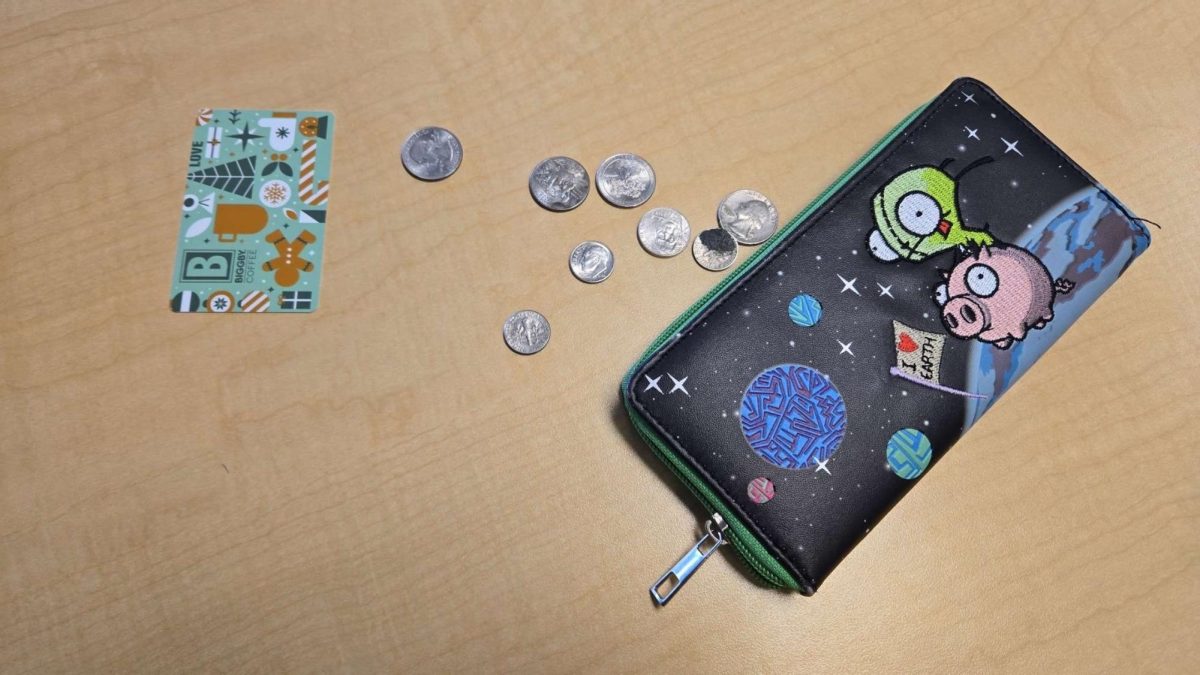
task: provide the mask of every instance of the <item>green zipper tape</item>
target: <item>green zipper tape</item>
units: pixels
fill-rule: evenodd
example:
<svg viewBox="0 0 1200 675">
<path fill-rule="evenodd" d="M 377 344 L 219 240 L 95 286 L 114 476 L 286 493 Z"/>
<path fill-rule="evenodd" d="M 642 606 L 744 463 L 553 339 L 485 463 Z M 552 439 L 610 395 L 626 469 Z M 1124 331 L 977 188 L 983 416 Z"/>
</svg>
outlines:
<svg viewBox="0 0 1200 675">
<path fill-rule="evenodd" d="M 803 588 L 786 567 L 778 561 L 756 535 L 747 527 L 709 484 L 664 441 L 633 406 L 627 394 L 631 380 L 644 363 L 719 295 L 743 277 L 761 260 L 783 241 L 813 212 L 824 204 L 830 196 L 841 188 L 866 164 L 870 161 L 927 107 L 927 102 L 912 112 L 877 142 L 768 241 L 675 320 L 663 331 L 624 376 L 621 387 L 624 404 L 636 430 L 658 456 L 708 509 L 720 513 L 729 524 L 729 539 L 750 567 L 768 583 L 790 589 L 811 592 L 812 588 Z"/>
</svg>

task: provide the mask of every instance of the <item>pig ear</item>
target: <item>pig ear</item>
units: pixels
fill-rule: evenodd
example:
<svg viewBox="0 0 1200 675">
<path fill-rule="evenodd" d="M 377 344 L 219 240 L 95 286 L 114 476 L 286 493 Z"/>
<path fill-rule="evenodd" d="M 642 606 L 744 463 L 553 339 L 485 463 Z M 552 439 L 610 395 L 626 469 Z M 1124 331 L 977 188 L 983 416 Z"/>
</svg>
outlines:
<svg viewBox="0 0 1200 675">
<path fill-rule="evenodd" d="M 980 246 L 979 259 L 987 258 L 991 258 L 991 251 L 988 245 L 984 244 Z"/>
</svg>

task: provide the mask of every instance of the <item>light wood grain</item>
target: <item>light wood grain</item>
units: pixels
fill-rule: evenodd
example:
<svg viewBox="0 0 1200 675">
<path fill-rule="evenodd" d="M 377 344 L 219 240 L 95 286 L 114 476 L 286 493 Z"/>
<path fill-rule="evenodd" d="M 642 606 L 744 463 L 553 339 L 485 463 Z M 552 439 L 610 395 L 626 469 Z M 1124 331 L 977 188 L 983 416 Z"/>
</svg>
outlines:
<svg viewBox="0 0 1200 675">
<path fill-rule="evenodd" d="M 43 2 L 12 0 L 0 7 L 0 195 L 0 655 L 4 671 L 736 671 L 1197 671 L 1198 573 L 1200 266 L 1195 184 L 1200 172 L 1200 13 L 1192 2 L 1068 3 L 605 3 Z M 726 191 L 748 185 L 773 196 L 784 215 L 797 211 L 892 124 L 962 73 L 986 80 L 1141 215 L 1163 224 L 1148 252 L 809 599 L 758 588 L 728 553 L 709 565 L 666 611 L 652 608 L 646 586 L 691 543 L 699 511 L 635 439 L 616 402 L 617 380 L 657 331 L 718 279 L 685 259 L 655 260 L 637 248 L 634 214 L 591 198 L 576 212 L 555 215 L 536 208 L 525 190 L 530 167 L 551 153 L 576 156 L 590 168 L 613 151 L 638 151 L 654 164 L 660 183 L 651 205 L 674 205 L 702 226 Z M 321 310 L 310 316 L 173 316 L 166 306 L 191 114 L 200 106 L 332 109 L 339 118 Z M 420 184 L 402 172 L 397 151 L 408 130 L 434 122 L 456 130 L 466 147 L 461 171 L 444 183 Z M 551 347 L 532 359 L 509 354 L 498 331 L 510 310 L 536 306 L 554 323 Z M 584 237 L 605 240 L 618 256 L 614 277 L 596 288 L 570 279 L 565 256 Z"/>
</svg>

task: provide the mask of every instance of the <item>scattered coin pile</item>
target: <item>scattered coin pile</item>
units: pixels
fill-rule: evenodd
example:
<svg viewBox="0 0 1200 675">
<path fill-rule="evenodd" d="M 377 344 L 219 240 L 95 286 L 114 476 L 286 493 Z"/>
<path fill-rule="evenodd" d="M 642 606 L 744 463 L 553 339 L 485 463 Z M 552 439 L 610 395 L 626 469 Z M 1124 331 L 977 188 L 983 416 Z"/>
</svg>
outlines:
<svg viewBox="0 0 1200 675">
<path fill-rule="evenodd" d="M 778 215 L 773 203 L 762 194 L 752 190 L 740 189 L 727 196 L 718 207 L 717 218 L 719 226 L 731 234 L 738 243 L 746 245 L 757 245 L 767 240 L 776 231 L 778 224 Z"/>
<path fill-rule="evenodd" d="M 712 228 L 699 233 L 693 243 L 693 256 L 699 265 L 711 271 L 719 271 L 727 269 L 735 262 L 737 255 L 737 242 L 731 233 L 721 228 Z"/>
<path fill-rule="evenodd" d="M 585 241 L 577 246 L 572 252 L 569 262 L 570 269 L 576 278 L 586 283 L 599 283 L 607 279 L 613 270 L 614 258 L 612 251 L 603 243 L 596 241 Z"/>
<path fill-rule="evenodd" d="M 659 207 L 648 210 L 639 220 L 637 231 L 639 242 L 647 252 L 659 257 L 672 257 L 683 251 L 691 237 L 691 228 L 683 214 L 673 208 Z"/>
<path fill-rule="evenodd" d="M 539 352 L 545 347 L 550 338 L 550 325 L 544 316 L 535 310 L 521 310 L 512 314 L 505 322 L 503 328 L 504 339 L 509 348 L 519 354 L 527 355 Z"/>
<path fill-rule="evenodd" d="M 410 174 L 422 180 L 433 181 L 445 179 L 454 173 L 461 163 L 463 152 L 459 139 L 452 133 L 442 127 L 424 127 L 413 132 L 406 140 L 402 148 L 401 154 L 403 165 Z"/>
<path fill-rule="evenodd" d="M 581 205 L 588 195 L 590 187 L 590 180 L 586 169 L 578 162 L 571 158 L 558 156 L 545 159 L 535 167 L 529 178 L 529 189 L 534 200 L 543 207 L 552 211 L 569 211 Z"/>
<path fill-rule="evenodd" d="M 605 159 L 598 168 L 596 178 L 598 191 L 608 203 L 623 208 L 633 208 L 644 204 L 652 195 L 656 187 L 656 176 L 648 162 L 639 156 L 632 154 L 618 154 Z"/>
<path fill-rule="evenodd" d="M 691 240 L 693 258 L 704 269 L 715 271 L 727 270 L 737 259 L 738 245 L 757 245 L 769 239 L 778 229 L 778 213 L 773 203 L 759 192 L 743 188 L 726 196 L 719 204 L 716 215 L 717 227 L 700 231 L 693 240 L 689 220 L 675 208 L 653 207 L 640 217 L 636 230 L 639 243 L 649 254 L 664 258 L 677 256 Z M 574 158 L 555 156 L 539 162 L 529 176 L 529 190 L 534 202 L 548 210 L 558 212 L 570 211 L 581 205 L 590 194 L 591 180 L 585 167 Z M 652 197 L 657 184 L 654 170 L 645 159 L 635 154 L 620 153 L 603 160 L 595 172 L 596 189 L 605 202 L 620 208 L 635 208 L 644 204 Z M 400 156 L 405 169 L 416 178 L 426 181 L 442 180 L 454 174 L 462 162 L 463 151 L 459 138 L 442 127 L 424 127 L 413 132 L 404 143 Z M 503 336 L 508 347 L 518 354 L 533 354 L 542 350 L 550 339 L 550 326 L 544 315 L 532 310 L 521 310 L 508 317 L 503 326 Z M 600 284 L 611 275 L 614 267 L 614 257 L 611 249 L 600 241 L 584 241 L 574 248 L 569 257 L 569 269 L 578 280 L 590 284 Z"/>
</svg>

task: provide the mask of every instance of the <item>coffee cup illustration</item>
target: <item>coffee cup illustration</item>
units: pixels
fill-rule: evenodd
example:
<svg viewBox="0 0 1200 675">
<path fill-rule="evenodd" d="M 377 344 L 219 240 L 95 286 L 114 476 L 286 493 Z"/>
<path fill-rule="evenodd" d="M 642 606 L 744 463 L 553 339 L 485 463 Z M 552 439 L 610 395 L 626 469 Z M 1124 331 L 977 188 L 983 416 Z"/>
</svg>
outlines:
<svg viewBox="0 0 1200 675">
<path fill-rule="evenodd" d="M 220 242 L 227 243 L 233 243 L 237 241 L 239 236 L 255 234 L 262 230 L 268 222 L 268 213 L 262 206 L 255 204 L 217 204 L 214 216 L 213 230 Z"/>
</svg>

